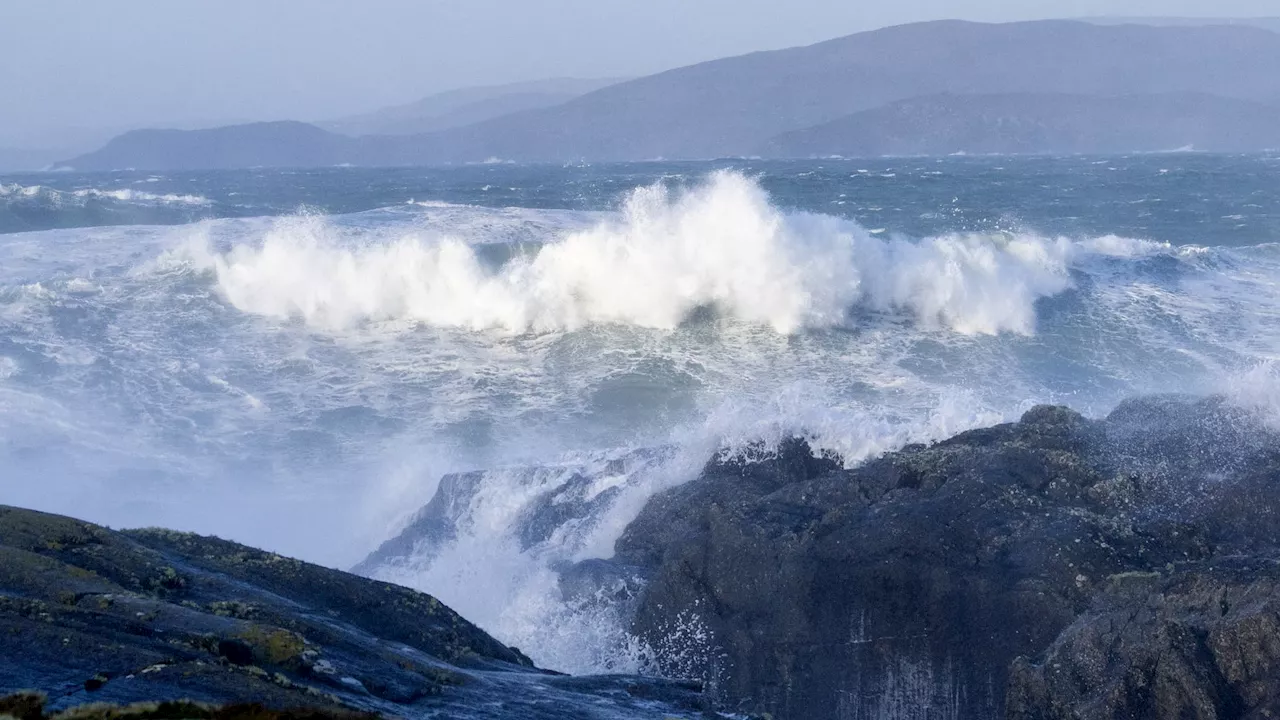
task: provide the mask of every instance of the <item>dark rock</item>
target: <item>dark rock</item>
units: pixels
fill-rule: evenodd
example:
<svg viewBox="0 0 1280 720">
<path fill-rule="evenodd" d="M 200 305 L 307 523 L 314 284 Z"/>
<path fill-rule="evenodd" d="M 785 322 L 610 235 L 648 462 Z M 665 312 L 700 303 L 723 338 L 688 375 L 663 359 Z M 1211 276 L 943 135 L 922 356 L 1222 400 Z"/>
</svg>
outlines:
<svg viewBox="0 0 1280 720">
<path fill-rule="evenodd" d="M 0 717 L 8 715 L 20 720 L 376 720 L 379 716 L 369 713 L 352 712 L 337 708 L 298 708 L 286 710 L 273 710 L 258 704 L 217 706 L 187 701 L 150 702 L 121 705 L 98 703 L 77 707 L 54 713 L 46 713 L 44 709 L 46 699 L 43 695 L 34 693 L 20 693 L 0 698 Z"/>
<path fill-rule="evenodd" d="M 418 511 L 402 531 L 384 543 L 351 571 L 358 574 L 369 574 L 373 569 L 391 564 L 402 563 L 411 558 L 431 559 L 447 544 L 457 538 L 457 526 L 465 508 L 474 498 L 484 477 L 484 472 L 471 472 L 445 475 L 428 504 Z"/>
<path fill-rule="evenodd" d="M 111 679 L 106 675 L 102 673 L 99 673 L 84 682 L 84 689 L 88 692 L 93 692 L 99 690 Z"/>
<path fill-rule="evenodd" d="M 546 541 L 556 532 L 575 522 L 588 522 L 602 514 L 612 503 L 627 484 L 636 480 L 638 469 L 670 458 L 673 447 L 635 450 L 605 462 L 587 467 L 563 466 L 519 468 L 444 475 L 432 500 L 417 512 L 403 530 L 385 543 L 352 569 L 356 574 L 369 575 L 385 569 L 428 563 L 446 546 L 457 539 L 460 529 L 470 524 L 482 487 L 500 481 L 513 492 L 528 493 L 531 488 L 538 491 L 512 522 L 512 534 L 524 551 Z M 597 491 L 596 484 L 608 477 L 617 483 Z"/>
<path fill-rule="evenodd" d="M 758 463 L 712 461 L 697 480 L 654 498 L 618 541 L 614 562 L 635 567 L 649 580 L 636 609 L 632 631 L 659 650 L 663 673 L 702 680 L 724 708 L 786 718 L 849 717 L 995 718 L 1006 714 L 1006 692 L 1015 678 L 1017 717 L 1115 717 L 1088 704 L 1098 685 L 1076 684 L 1071 691 L 1036 681 L 1039 659 L 1053 645 L 1066 657 L 1082 646 L 1059 639 L 1064 630 L 1094 610 L 1100 591 L 1128 573 L 1169 572 L 1169 568 L 1208 567 L 1226 557 L 1273 552 L 1280 535 L 1280 438 L 1250 416 L 1216 399 L 1153 398 L 1124 404 L 1105 420 L 1092 422 L 1064 408 L 1034 408 L 1017 423 L 968 432 L 929 447 L 913 446 L 849 471 L 796 441 Z M 1121 652 L 1112 662 L 1135 683 L 1166 681 L 1209 699 L 1184 707 L 1215 708 L 1218 714 L 1186 717 L 1244 717 L 1233 709 L 1262 707 L 1280 685 L 1266 651 L 1237 652 L 1232 660 L 1214 660 L 1196 621 L 1176 629 L 1149 623 L 1150 648 Z M 1245 610 L 1244 590 L 1224 594 L 1243 623 L 1221 642 L 1263 645 L 1271 615 Z M 1171 657 L 1176 650 L 1183 669 L 1144 674 L 1144 657 Z M 1250 668 L 1239 683 L 1217 665 Z M 1142 703 L 1140 690 L 1108 685 L 1133 700 Z M 1216 576 L 1202 575 L 1206 589 L 1186 601 L 1207 597 Z M 1161 708 L 1181 707 L 1157 690 Z M 1068 715 L 1048 714 L 1057 705 L 1069 706 Z"/>
<path fill-rule="evenodd" d="M 8 716 L 20 720 L 42 720 L 44 707 L 47 697 L 42 693 L 31 691 L 10 694 L 4 697 L 0 697 L 0 716 Z"/>
<path fill-rule="evenodd" d="M 559 589 L 565 599 L 578 605 L 590 602 L 602 602 L 615 606 L 628 604 L 638 598 L 646 582 L 641 568 L 604 560 L 587 560 L 560 568 Z"/>
<path fill-rule="evenodd" d="M 1269 559 L 1236 559 L 1189 565 L 1166 577 L 1156 573 L 1113 575 L 1090 609 L 1065 630 L 1039 660 L 1017 659 L 1011 674 L 1007 717 L 1020 720 L 1067 720 L 1077 718 L 1130 718 L 1137 720 L 1172 718 L 1280 718 L 1280 562 Z"/>
<path fill-rule="evenodd" d="M 235 665 L 246 666 L 252 664 L 254 660 L 253 648 L 245 641 L 238 639 L 222 639 L 217 642 L 217 654 Z"/>
<path fill-rule="evenodd" d="M 63 517 L 0 506 L 0 695 L 34 687 L 50 696 L 49 712 L 59 713 L 92 700 L 120 704 L 151 702 L 159 705 L 96 709 L 67 717 L 160 717 L 354 718 L 353 711 L 399 717 L 422 715 L 467 718 L 615 718 L 701 715 L 704 703 L 700 693 L 683 684 L 639 678 L 596 678 L 577 686 L 560 683 L 556 674 L 536 669 L 520 651 L 506 647 L 429 595 L 309 564 L 217 539 L 155 529 L 121 533 Z M 35 694 L 0 702 L 0 713 L 32 719 Z M 293 715 L 278 710 L 313 708 Z M 258 710 L 236 704 L 257 703 Z"/>
<path fill-rule="evenodd" d="M 179 554 L 187 564 L 204 571 L 222 574 L 234 580 L 251 583 L 276 595 L 304 605 L 317 605 L 330 608 L 364 631 L 386 639 L 406 644 L 451 662 L 470 664 L 481 661 L 496 661 L 521 664 L 520 658 L 506 647 L 463 619 L 432 597 L 399 586 L 376 582 L 217 539 L 162 530 L 127 531 L 128 536 L 158 550 Z M 266 641 L 287 645 L 292 641 L 277 633 L 268 633 Z M 301 642 L 294 642 L 301 653 Z"/>
</svg>

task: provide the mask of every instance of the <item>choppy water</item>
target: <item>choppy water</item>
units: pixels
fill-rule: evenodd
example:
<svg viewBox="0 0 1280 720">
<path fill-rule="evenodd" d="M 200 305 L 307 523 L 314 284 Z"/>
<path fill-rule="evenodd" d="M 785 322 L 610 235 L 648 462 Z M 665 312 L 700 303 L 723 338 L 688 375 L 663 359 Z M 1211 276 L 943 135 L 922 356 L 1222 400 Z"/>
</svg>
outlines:
<svg viewBox="0 0 1280 720">
<path fill-rule="evenodd" d="M 714 451 L 802 431 L 851 463 L 895 447 L 1014 417 L 1036 402 L 1059 402 L 1099 415 L 1127 396 L 1153 392 L 1225 392 L 1268 411 L 1278 398 L 1271 365 L 1280 349 L 1280 158 L 1185 155 L 1114 158 L 970 158 L 792 163 L 731 162 L 572 167 L 480 166 L 433 170 L 244 171 L 160 176 L 132 173 L 0 177 L 0 377 L 0 500 L 122 526 L 161 525 L 217 534 L 333 565 L 350 566 L 400 526 L 451 470 L 491 469 L 451 549 L 386 574 L 432 592 L 541 663 L 574 671 L 637 669 L 645 658 L 611 616 L 562 603 L 552 569 L 565 560 L 608 555 L 614 538 L 653 491 L 691 478 Z M 531 545 L 508 532 L 531 500 L 576 478 L 590 480 L 579 492 L 610 500 Z"/>
</svg>

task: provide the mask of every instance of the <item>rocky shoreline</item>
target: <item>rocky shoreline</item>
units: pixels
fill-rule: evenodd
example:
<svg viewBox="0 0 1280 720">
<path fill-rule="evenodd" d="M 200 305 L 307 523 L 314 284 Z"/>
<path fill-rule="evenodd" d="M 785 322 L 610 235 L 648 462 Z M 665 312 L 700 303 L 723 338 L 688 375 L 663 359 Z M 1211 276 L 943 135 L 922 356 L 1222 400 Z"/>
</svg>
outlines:
<svg viewBox="0 0 1280 720">
<path fill-rule="evenodd" d="M 221 540 L 161 530 L 117 532 L 69 518 L 0 506 L 0 696 L 28 689 L 47 695 L 45 711 L 54 714 L 91 703 L 126 704 L 180 699 L 212 705 L 253 703 L 272 708 L 309 708 L 320 715 L 354 711 L 392 717 L 507 718 L 631 718 L 703 716 L 704 702 L 697 683 L 623 677 L 575 678 L 537 669 L 518 649 L 505 647 L 429 595 L 309 564 Z"/>
<path fill-rule="evenodd" d="M 850 470 L 795 438 L 756 462 L 717 458 L 695 480 L 654 497 L 617 542 L 615 557 L 565 570 L 565 592 L 602 591 L 629 609 L 631 632 L 657 650 L 659 674 L 690 679 L 681 682 L 628 677 L 574 678 L 537 670 L 519 650 L 505 647 L 429 596 L 209 538 L 152 530 L 117 533 L 73 520 L 4 507 L 0 517 L 0 693 L 31 687 L 48 693 L 52 710 L 100 699 L 118 703 L 183 698 L 210 703 L 259 702 L 271 707 L 326 706 L 404 717 L 698 717 L 720 712 L 775 718 L 1066 720 L 1070 718 L 1280 718 L 1280 434 L 1262 419 L 1219 398 L 1152 397 L 1125 402 L 1105 419 L 1090 420 L 1062 407 L 1036 407 L 1015 423 L 968 432 L 931 446 L 911 446 Z M 438 504 L 360 567 L 364 573 L 451 533 Z M 532 526 L 565 521 L 573 506 L 547 502 L 549 516 L 525 518 Z M 457 494 L 465 482 L 441 482 Z"/>
<path fill-rule="evenodd" d="M 710 466 L 700 479 L 652 502 L 618 543 L 616 562 L 640 568 L 648 578 L 632 631 L 657 643 L 680 612 L 697 615 L 712 638 L 705 678 L 723 706 L 785 718 L 1246 718 L 1280 714 L 1280 455 L 1280 438 L 1253 415 L 1218 400 L 1147 399 L 1125 402 L 1103 421 L 1090 421 L 1064 408 L 1036 407 L 1015 424 L 968 432 L 930 447 L 910 447 L 850 471 L 794 442 L 769 463 Z"/>
</svg>

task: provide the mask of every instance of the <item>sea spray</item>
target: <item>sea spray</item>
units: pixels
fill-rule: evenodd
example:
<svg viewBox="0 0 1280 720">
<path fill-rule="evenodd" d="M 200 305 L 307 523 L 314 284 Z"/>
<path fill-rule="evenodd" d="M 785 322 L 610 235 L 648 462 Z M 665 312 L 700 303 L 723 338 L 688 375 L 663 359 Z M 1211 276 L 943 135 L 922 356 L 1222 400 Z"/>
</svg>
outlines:
<svg viewBox="0 0 1280 720">
<path fill-rule="evenodd" d="M 321 217 L 283 219 L 258 243 L 196 257 L 216 273 L 221 294 L 238 309 L 271 317 L 298 317 L 319 328 L 338 329 L 369 321 L 406 320 L 433 326 L 520 333 L 573 330 L 595 323 L 618 323 L 672 330 L 702 308 L 784 333 L 842 325 L 853 307 L 914 315 L 920 323 L 974 334 L 1033 333 L 1035 300 L 1069 288 L 1068 261 L 1078 248 L 1066 240 L 1023 236 L 949 235 L 916 242 L 874 237 L 854 222 L 812 213 L 786 213 L 774 207 L 758 184 L 738 173 L 719 172 L 694 189 L 674 194 L 661 184 L 637 189 L 626 199 L 619 218 L 548 241 L 531 253 L 494 267 L 485 263 L 469 237 L 407 235 L 374 245 L 343 243 Z"/>
<path fill-rule="evenodd" d="M 561 571 L 575 563 L 612 557 L 614 543 L 652 496 L 695 478 L 712 457 L 767 457 L 785 437 L 804 436 L 815 454 L 837 455 L 851 465 L 909 443 L 938 440 L 959 431 L 1000 421 L 1001 414 L 971 405 L 972 398 L 946 398 L 922 424 L 892 420 L 885 410 L 823 408 L 807 390 L 795 388 L 760 406 L 727 405 L 712 413 L 705 424 L 675 429 L 669 445 L 648 450 L 595 453 L 533 467 L 499 468 L 454 479 L 453 495 L 436 499 L 438 515 L 429 527 L 418 526 L 409 531 L 424 533 L 415 546 L 379 559 L 364 570 L 377 577 L 431 592 L 506 642 L 517 645 L 545 666 L 574 673 L 643 672 L 652 667 L 659 653 L 683 652 L 682 644 L 653 649 L 627 633 L 626 604 L 567 593 L 561 585 Z M 594 593 L 610 592 L 607 584 Z"/>
<path fill-rule="evenodd" d="M 568 591 L 565 568 L 611 554 L 613 541 L 652 496 L 694 477 L 718 453 L 760 458 L 793 433 L 855 465 L 893 448 L 1012 418 L 1035 402 L 1063 403 L 1098 418 L 1135 393 L 1223 391 L 1223 378 L 1245 375 L 1234 396 L 1240 404 L 1270 397 L 1268 373 L 1247 374 L 1280 354 L 1280 259 L 1267 228 L 1275 208 L 1264 186 L 1216 195 L 1164 181 L 1153 190 L 1138 159 L 1064 176 L 1047 172 L 1068 160 L 969 160 L 918 163 L 945 176 L 927 178 L 905 161 L 856 181 L 838 167 L 703 174 L 709 168 L 525 168 L 192 175 L 146 184 L 147 192 L 217 198 L 211 206 L 163 204 L 108 195 L 128 186 L 118 178 L 40 178 L 68 197 L 57 209 L 20 189 L 0 203 L 23 228 L 243 214 L 284 216 L 216 219 L 174 227 L 128 225 L 0 235 L 0 500 L 124 526 L 159 525 L 210 533 L 335 566 L 350 567 L 412 519 L 444 478 L 477 473 L 482 490 L 458 505 L 463 531 L 396 569 L 396 579 L 438 594 L 546 666 L 583 672 L 642 669 L 655 652 L 626 635 L 625 603 Z M 292 213 L 304 201 L 348 202 L 369 211 L 344 214 Z M 1217 167 L 1243 187 L 1253 182 L 1224 159 L 1186 158 Z M 83 211 L 120 206 L 137 215 Z M 90 184 L 107 196 L 76 198 Z"/>
</svg>

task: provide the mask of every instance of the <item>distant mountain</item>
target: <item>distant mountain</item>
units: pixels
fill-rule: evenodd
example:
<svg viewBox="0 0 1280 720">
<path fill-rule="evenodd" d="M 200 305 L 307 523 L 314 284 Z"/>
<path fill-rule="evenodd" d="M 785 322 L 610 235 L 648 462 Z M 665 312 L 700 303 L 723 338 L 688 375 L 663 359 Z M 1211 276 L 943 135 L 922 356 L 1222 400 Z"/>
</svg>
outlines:
<svg viewBox="0 0 1280 720">
<path fill-rule="evenodd" d="M 117 136 L 101 149 L 60 164 L 77 170 L 133 169 L 146 170 L 168 170 L 322 166 L 356 162 L 365 154 L 367 143 L 331 133 L 306 123 L 284 121 L 239 125 L 203 130 L 136 130 Z"/>
<path fill-rule="evenodd" d="M 1175 26 L 1188 27 L 1212 25 L 1239 25 L 1256 27 L 1275 32 L 1280 32 L 1280 17 L 1236 18 L 1203 18 L 1181 17 L 1136 17 L 1101 17 L 1081 18 L 1086 22 L 1105 25 L 1133 24 L 1158 26 Z"/>
<path fill-rule="evenodd" d="M 601 88 L 620 82 L 621 78 L 603 79 L 558 78 L 538 81 L 461 89 L 432 95 L 412 103 L 385 108 L 374 112 L 316 124 L 321 128 L 347 135 L 406 135 L 438 131 L 471 124 L 517 112 L 554 106 Z"/>
<path fill-rule="evenodd" d="M 0 172 L 38 171 L 54 165 L 64 158 L 91 152 L 118 136 L 133 130 L 144 129 L 173 129 L 186 130 L 243 124 L 250 121 L 242 118 L 207 119 L 200 120 L 168 121 L 142 126 L 126 126 L 69 125 L 52 123 L 36 127 L 0 127 Z"/>
<path fill-rule="evenodd" d="M 751 54 L 682 68 L 608 87 L 554 108 L 521 113 L 433 135 L 414 162 L 462 161 L 492 156 L 517 160 L 696 158 L 750 154 L 774 136 L 909 98 L 941 94 L 1059 93 L 1107 96 L 1200 91 L 1254 100 L 1280 98 L 1280 35 L 1247 26 L 1174 27 L 1104 26 L 1066 20 L 992 25 L 951 20 L 886 28 L 800 48 Z"/>
<path fill-rule="evenodd" d="M 144 138 L 123 136 L 99 152 L 69 162 L 78 168 L 199 166 L 270 165 L 289 160 L 312 165 L 333 164 L 335 158 L 362 165 L 413 165 L 474 162 L 493 157 L 518 161 L 632 160 L 753 155 L 777 146 L 774 138 L 910 99 L 947 95 L 1067 95 L 1109 97 L 1208 94 L 1260 104 L 1280 100 L 1280 35 L 1250 26 L 1161 27 L 1134 25 L 1107 26 L 1077 21 L 1048 21 L 992 25 L 952 20 L 893 27 L 799 48 L 757 53 L 699 64 L 605 87 L 554 107 L 522 111 L 461 127 L 403 137 L 342 138 L 311 126 L 280 126 L 274 141 L 262 144 L 262 131 L 223 129 L 215 136 L 191 134 L 187 150 L 178 136 L 163 136 L 164 152 L 153 151 Z M 268 155 L 261 156 L 233 144 L 238 132 Z"/>
<path fill-rule="evenodd" d="M 1073 95 L 1024 93 L 1001 95 L 945 95 L 911 99 L 855 114 L 815 127 L 780 135 L 765 146 L 762 154 L 782 157 L 981 154 L 1074 153 L 1096 154 L 1165 151 L 1183 148 L 1227 152 L 1280 148 L 1280 110 L 1260 103 L 1198 94 L 1136 95 L 1108 98 Z"/>
</svg>

